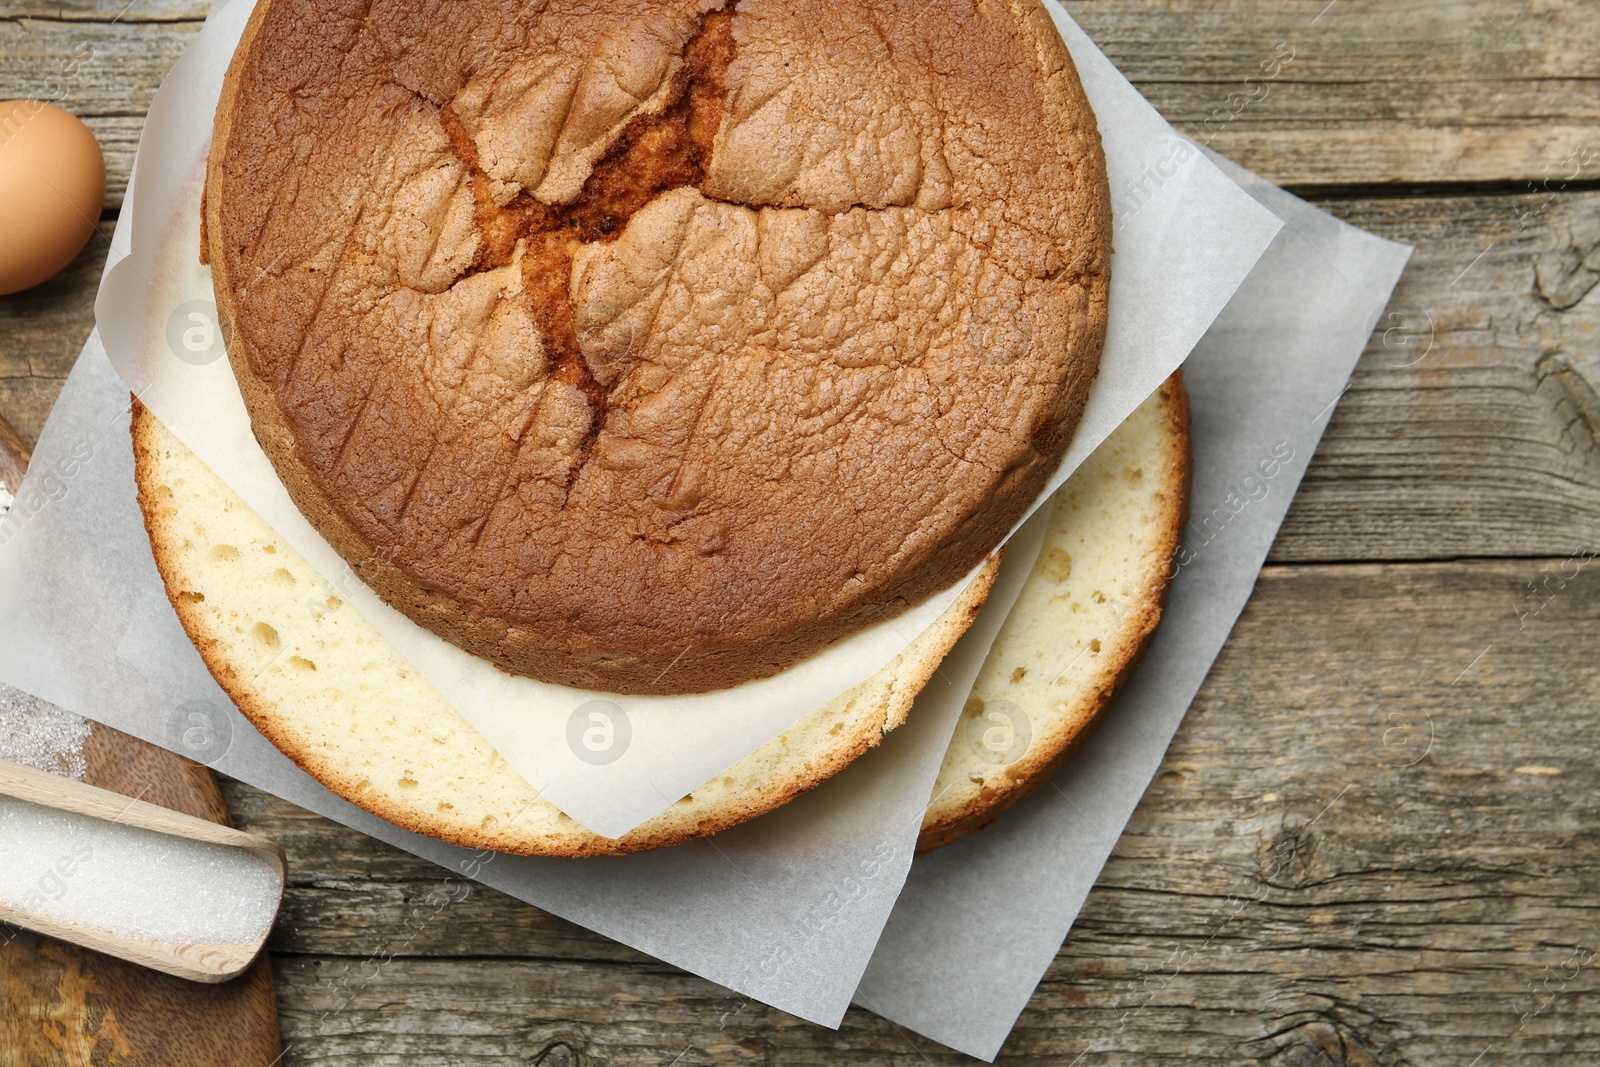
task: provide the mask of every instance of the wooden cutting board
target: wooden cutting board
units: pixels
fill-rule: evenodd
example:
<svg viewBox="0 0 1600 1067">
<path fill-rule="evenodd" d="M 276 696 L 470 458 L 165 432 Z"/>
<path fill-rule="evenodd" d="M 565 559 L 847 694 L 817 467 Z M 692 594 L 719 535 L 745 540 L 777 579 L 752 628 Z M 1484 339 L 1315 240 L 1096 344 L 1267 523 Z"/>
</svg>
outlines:
<svg viewBox="0 0 1600 1067">
<path fill-rule="evenodd" d="M 266 952 L 237 980 L 214 985 L 191 982 L 29 932 L 0 926 L 0 1067 L 268 1067 L 281 1057 L 272 971 Z M 105 726 L 90 723 L 91 732 L 83 744 L 84 782 L 228 826 L 232 822 L 214 775 L 204 766 Z M 28 455 L 9 425 L 0 418 L 0 471 L 21 473 Z M 0 474 L 13 490 L 16 482 Z"/>
</svg>

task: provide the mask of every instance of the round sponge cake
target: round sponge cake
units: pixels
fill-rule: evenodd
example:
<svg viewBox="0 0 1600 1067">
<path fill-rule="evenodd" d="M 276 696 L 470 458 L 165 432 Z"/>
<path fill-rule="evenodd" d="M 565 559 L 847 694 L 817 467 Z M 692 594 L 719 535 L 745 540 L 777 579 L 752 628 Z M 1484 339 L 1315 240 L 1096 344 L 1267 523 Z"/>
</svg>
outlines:
<svg viewBox="0 0 1600 1067">
<path fill-rule="evenodd" d="M 793 728 L 618 841 L 591 834 L 538 796 L 451 706 L 275 532 L 148 412 L 136 403 L 132 425 L 139 497 L 159 570 L 183 625 L 217 680 L 264 736 L 335 793 L 405 828 L 470 847 L 534 855 L 578 856 L 626 852 L 668 845 L 733 825 L 777 806 L 837 772 L 904 720 L 913 699 L 980 607 L 994 577 L 993 563 L 936 625 L 870 681 L 809 714 Z M 1089 727 L 1153 627 L 1187 497 L 1187 431 L 1181 387 L 1174 378 L 1102 446 L 1057 495 L 1043 553 L 986 663 L 942 769 L 921 844 L 928 847 L 978 826 L 1057 763 Z M 994 739 L 968 725 L 985 712 L 1030 708 L 1026 744 Z"/>
<path fill-rule="evenodd" d="M 226 345 L 258 439 L 303 513 L 384 598 L 423 626 L 508 671 L 590 690 L 692 694 L 770 675 L 951 585 L 985 558 L 1040 492 L 1073 436 L 1104 342 L 1111 214 L 1100 137 L 1071 60 L 1039 0 L 944 5 L 929 17 L 927 0 L 547 0 L 455 0 L 447 18 L 419 0 L 350 6 L 319 0 L 259 0 L 224 83 L 208 170 L 204 233 Z"/>
</svg>

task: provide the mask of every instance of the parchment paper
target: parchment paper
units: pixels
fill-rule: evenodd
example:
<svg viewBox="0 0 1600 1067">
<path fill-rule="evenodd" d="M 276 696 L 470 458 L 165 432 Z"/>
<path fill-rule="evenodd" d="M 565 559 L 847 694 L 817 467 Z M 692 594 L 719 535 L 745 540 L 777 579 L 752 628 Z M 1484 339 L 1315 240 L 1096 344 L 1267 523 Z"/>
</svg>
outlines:
<svg viewBox="0 0 1600 1067">
<path fill-rule="evenodd" d="M 992 1061 L 1063 940 L 1243 606 L 1339 396 L 1409 257 L 1410 249 L 1350 227 L 1219 157 L 1224 170 L 1288 223 L 1184 366 L 1192 406 L 1194 469 L 1191 522 L 1162 622 L 1144 659 L 1095 734 L 1052 783 L 984 831 L 917 860 L 856 997 L 859 1003 L 911 1029 L 972 1055 Z M 1106 1048 L 1116 1048 L 1117 1035 L 1106 1034 Z"/>
<path fill-rule="evenodd" d="M 714 693 L 682 697 L 606 696 L 627 745 L 598 755 L 578 747 L 571 727 L 596 694 L 512 676 L 436 637 L 380 601 L 302 517 L 257 445 L 214 325 L 210 271 L 198 265 L 198 225 L 203 166 L 222 77 L 254 0 L 236 0 L 215 11 L 152 103 L 135 168 L 141 195 L 131 209 L 132 254 L 109 270 L 96 311 L 106 349 L 127 382 L 164 423 L 266 519 L 463 714 L 529 783 L 578 822 L 605 836 L 621 836 L 781 733 L 807 712 L 871 676 L 928 627 L 959 593 L 964 581 L 898 618 L 875 626 L 776 676 Z M 1041 501 L 1181 363 L 1274 236 L 1280 224 L 1182 140 L 1052 3 L 1100 122 L 1113 190 L 1138 185 L 1142 195 L 1117 199 L 1110 323 L 1100 374 L 1069 452 Z M 273 620 L 287 648 L 316 624 L 309 614 L 305 620 Z"/>
</svg>

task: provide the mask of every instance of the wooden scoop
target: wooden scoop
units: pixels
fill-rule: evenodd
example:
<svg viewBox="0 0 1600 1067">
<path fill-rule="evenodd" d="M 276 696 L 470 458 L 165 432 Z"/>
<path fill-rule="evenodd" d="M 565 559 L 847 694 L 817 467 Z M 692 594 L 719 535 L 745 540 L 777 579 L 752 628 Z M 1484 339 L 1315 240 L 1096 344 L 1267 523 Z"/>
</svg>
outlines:
<svg viewBox="0 0 1600 1067">
<path fill-rule="evenodd" d="M 283 851 L 273 841 L 127 797 L 0 759 L 0 795 L 78 817 L 69 821 L 74 829 L 58 848 L 59 857 L 35 857 L 33 863 L 44 868 L 21 899 L 0 896 L 0 920 L 198 982 L 224 982 L 247 969 L 265 944 L 283 894 Z M 118 861 L 118 839 L 129 849 L 128 857 L 177 853 L 172 869 L 140 873 L 172 886 L 184 886 L 204 863 L 220 889 L 244 885 L 271 896 L 253 901 L 228 901 L 244 908 L 253 904 L 264 916 L 248 938 L 237 941 L 195 941 L 103 928 L 93 912 L 66 918 L 47 904 L 66 895 L 73 874 L 84 861 Z M 197 850 L 150 837 L 151 832 L 209 847 Z M 13 819 L 25 819 L 38 810 L 7 805 Z M 265 869 L 218 849 L 242 849 Z M 5 848 L 8 826 L 0 820 L 0 849 Z M 116 893 L 118 887 L 98 883 L 93 891 Z M 93 898 L 88 909 L 80 902 L 73 907 L 78 912 L 93 909 Z M 12 856 L 5 862 L 28 862 L 22 856 Z M 120 925 L 115 918 L 106 918 L 106 926 Z M 113 827 L 129 827 L 122 834 Z"/>
<path fill-rule="evenodd" d="M 0 896 L 0 920 L 198 982 L 222 982 L 243 972 L 261 952 L 281 898 L 285 872 L 285 854 L 276 843 L 241 831 L 7 761 L 0 761 L 0 794 L 76 817 L 76 841 L 63 839 L 53 866 L 43 857 L 33 860 L 48 867 L 22 900 Z M 138 831 L 147 831 L 213 847 L 202 850 L 174 848 L 247 874 L 210 875 L 224 879 L 270 889 L 270 912 L 250 939 L 200 941 L 164 939 L 101 927 L 92 915 L 64 917 L 47 907 L 55 884 L 67 889 L 77 863 L 109 850 L 111 862 L 117 861 L 116 832 L 110 825 L 132 828 L 121 840 L 139 847 L 128 854 L 149 856 L 162 842 Z M 169 871 L 139 873 L 155 875 L 179 885 L 194 874 L 194 867 L 179 867 Z M 267 867 L 266 873 L 219 852 L 215 849 L 241 849 Z M 5 823 L 0 823 L 0 854 L 6 844 Z M 15 809 L 13 817 L 26 817 L 34 809 Z M 12 864 L 27 862 L 23 856 L 6 858 Z M 237 901 L 242 908 L 251 901 Z"/>
</svg>

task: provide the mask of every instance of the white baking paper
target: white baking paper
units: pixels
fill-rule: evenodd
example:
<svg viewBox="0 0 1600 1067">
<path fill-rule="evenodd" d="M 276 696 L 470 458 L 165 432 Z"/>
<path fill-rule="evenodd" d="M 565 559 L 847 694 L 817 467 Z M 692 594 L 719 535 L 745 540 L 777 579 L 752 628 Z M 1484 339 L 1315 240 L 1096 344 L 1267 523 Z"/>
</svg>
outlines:
<svg viewBox="0 0 1600 1067">
<path fill-rule="evenodd" d="M 1147 654 L 1091 739 L 1055 779 L 988 829 L 917 860 L 857 995 L 857 1002 L 911 1029 L 982 1059 L 993 1059 L 1063 940 L 1243 606 L 1339 396 L 1409 257 L 1410 249 L 1351 227 L 1223 160 L 1223 168 L 1287 224 L 1184 366 L 1191 401 L 1194 464 L 1191 519 L 1164 615 Z M 1105 1049 L 1125 1048 L 1108 1032 Z"/>
<path fill-rule="evenodd" d="M 627 725 L 627 747 L 597 756 L 569 740 L 582 734 L 571 729 L 596 694 L 509 675 L 445 642 L 380 601 L 299 513 L 251 434 L 248 418 L 215 331 L 210 270 L 198 266 L 200 194 L 213 114 L 223 75 L 254 0 L 234 0 L 215 13 L 154 98 L 135 167 L 141 196 L 131 208 L 132 252 L 108 272 L 97 309 L 102 337 L 112 361 L 144 403 L 304 556 L 461 712 L 532 786 L 581 824 L 605 836 L 620 837 L 793 725 L 805 713 L 871 676 L 935 621 L 966 584 L 961 582 L 899 617 L 853 636 L 775 677 L 712 693 L 678 697 L 608 696 L 608 714 Z M 1098 380 L 1068 454 L 1041 501 L 1180 364 L 1274 236 L 1280 224 L 1181 139 L 1055 7 L 1101 127 L 1115 201 L 1115 245 L 1108 339 Z M 293 625 L 278 627 L 287 650 L 296 643 Z"/>
</svg>

